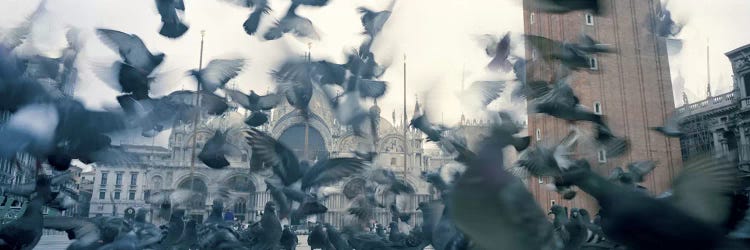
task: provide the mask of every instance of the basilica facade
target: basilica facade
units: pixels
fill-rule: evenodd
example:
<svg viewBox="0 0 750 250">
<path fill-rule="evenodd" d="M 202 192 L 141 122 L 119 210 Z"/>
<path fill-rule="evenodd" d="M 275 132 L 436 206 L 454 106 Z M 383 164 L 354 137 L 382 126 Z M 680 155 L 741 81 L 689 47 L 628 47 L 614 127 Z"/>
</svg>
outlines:
<svg viewBox="0 0 750 250">
<path fill-rule="evenodd" d="M 133 162 L 100 164 L 95 167 L 96 171 L 90 209 L 90 216 L 107 215 L 122 215 L 127 208 L 143 208 L 157 210 L 146 202 L 158 195 L 178 189 L 189 189 L 195 192 L 186 208 L 189 216 L 200 219 L 206 218 L 221 187 L 230 187 L 232 200 L 224 204 L 227 213 L 232 213 L 237 220 L 245 222 L 257 221 L 265 203 L 271 199 L 263 179 L 272 176 L 271 172 L 254 172 L 249 169 L 251 150 L 245 140 L 245 132 L 248 128 L 240 125 L 247 115 L 243 110 L 235 109 L 220 117 L 203 117 L 194 135 L 192 124 L 178 124 L 172 129 L 167 147 L 140 145 L 120 145 L 118 148 L 139 159 Z M 381 118 L 378 125 L 376 138 L 365 138 L 354 136 L 351 129 L 338 123 L 323 94 L 316 91 L 310 104 L 311 112 L 306 123 L 300 112 L 285 104 L 278 107 L 270 113 L 270 122 L 260 128 L 280 141 L 295 152 L 298 158 L 313 161 L 329 157 L 353 156 L 353 151 L 375 150 L 378 154 L 372 164 L 393 170 L 395 174 L 411 185 L 417 193 L 411 195 L 398 196 L 399 206 L 403 211 L 414 213 L 412 224 L 418 224 L 422 217 L 417 215 L 417 204 L 434 196 L 430 186 L 420 178 L 422 171 L 438 169 L 445 162 L 438 156 L 425 155 L 422 134 L 397 122 L 393 113 L 391 121 Z M 195 135 L 197 153 L 216 130 L 228 131 L 230 143 L 239 148 L 242 154 L 229 157 L 230 166 L 220 170 L 212 169 L 195 160 L 194 168 L 191 168 L 192 140 Z M 328 212 L 315 218 L 339 226 L 348 220 L 347 210 L 351 199 L 364 191 L 364 179 L 353 177 L 341 181 L 328 189 L 330 193 L 326 201 Z M 387 210 L 378 211 L 377 221 L 386 224 L 391 218 Z M 158 224 L 166 222 L 154 216 L 153 221 Z M 381 113 L 376 104 L 370 111 Z"/>
</svg>

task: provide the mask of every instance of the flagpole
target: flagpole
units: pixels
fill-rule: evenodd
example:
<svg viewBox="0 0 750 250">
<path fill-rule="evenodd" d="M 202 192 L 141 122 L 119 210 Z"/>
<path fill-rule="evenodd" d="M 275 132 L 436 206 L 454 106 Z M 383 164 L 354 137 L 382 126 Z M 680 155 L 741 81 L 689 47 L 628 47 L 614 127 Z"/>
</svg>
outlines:
<svg viewBox="0 0 750 250">
<path fill-rule="evenodd" d="M 194 175 L 195 165 L 196 151 L 197 129 L 201 113 L 201 103 L 200 101 L 201 85 L 202 84 L 198 83 L 196 93 L 195 104 L 198 108 L 195 113 L 193 125 L 192 142 L 191 156 L 190 163 L 190 171 L 191 187 L 190 186 L 191 195 L 194 191 Z M 201 40 L 199 60 L 199 65 L 198 70 L 202 70 L 202 63 L 204 43 L 205 30 L 201 30 Z M 190 211 L 192 210 L 192 206 L 188 206 Z"/>
<path fill-rule="evenodd" d="M 304 154 L 303 158 L 306 162 L 309 158 L 308 153 L 309 133 L 309 123 L 307 119 L 305 121 L 304 146 L 303 154 Z M 306 60 L 309 64 L 311 61 L 311 43 L 308 43 L 308 50 L 306 58 Z M 309 110 L 306 110 L 302 112 L 309 112 Z"/>
<path fill-rule="evenodd" d="M 403 151 L 404 153 L 404 157 L 403 164 L 404 162 L 403 171 L 403 175 L 405 179 L 406 177 L 407 168 L 408 144 L 407 132 L 408 130 L 407 112 L 406 105 L 406 83 L 407 75 L 406 58 L 406 54 L 404 54 L 403 59 L 403 71 L 404 69 L 403 77 L 403 129 L 404 143 L 404 147 Z"/>
</svg>

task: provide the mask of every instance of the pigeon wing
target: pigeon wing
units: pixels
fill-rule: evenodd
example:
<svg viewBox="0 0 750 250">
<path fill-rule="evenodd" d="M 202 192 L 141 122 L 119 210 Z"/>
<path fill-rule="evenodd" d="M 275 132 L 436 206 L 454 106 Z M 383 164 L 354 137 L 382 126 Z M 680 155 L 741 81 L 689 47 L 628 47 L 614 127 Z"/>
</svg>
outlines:
<svg viewBox="0 0 750 250">
<path fill-rule="evenodd" d="M 732 193 L 738 184 L 737 175 L 737 169 L 726 156 L 718 157 L 710 155 L 701 155 L 687 161 L 683 169 L 675 180 L 672 185 L 673 194 L 669 199 L 670 203 L 690 215 L 714 225 L 722 225 L 727 220 L 729 215 Z"/>
</svg>

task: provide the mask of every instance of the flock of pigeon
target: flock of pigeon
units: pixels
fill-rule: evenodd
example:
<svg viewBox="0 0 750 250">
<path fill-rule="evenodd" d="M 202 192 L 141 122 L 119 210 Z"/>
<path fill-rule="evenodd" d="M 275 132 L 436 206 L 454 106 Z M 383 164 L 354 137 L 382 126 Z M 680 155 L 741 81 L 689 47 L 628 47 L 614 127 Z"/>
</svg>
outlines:
<svg viewBox="0 0 750 250">
<path fill-rule="evenodd" d="M 34 20 L 44 13 L 44 0 L 24 24 L 0 33 L 0 109 L 13 113 L 8 122 L 0 127 L 0 157 L 14 162 L 19 170 L 27 172 L 17 159 L 18 154 L 28 154 L 36 160 L 36 183 L 1 188 L 3 192 L 29 197 L 30 203 L 21 217 L 0 227 L 0 249 L 33 249 L 45 228 L 65 231 L 73 242 L 67 249 L 296 249 L 297 237 L 286 223 L 297 224 L 308 216 L 326 213 L 326 188 L 349 177 L 363 177 L 365 190 L 350 201 L 348 224 L 340 229 L 326 223 L 315 224 L 307 240 L 312 249 L 423 249 L 428 246 L 438 250 L 467 249 L 746 249 L 750 234 L 750 218 L 744 218 L 748 200 L 732 193 L 737 186 L 736 169 L 729 156 L 718 158 L 707 156 L 688 160 L 671 191 L 654 198 L 638 184 L 656 165 L 648 161 L 635 162 L 605 178 L 595 173 L 586 161 L 576 157 L 604 147 L 612 158 L 629 152 L 629 140 L 615 135 L 603 117 L 582 106 L 568 82 L 572 72 L 588 68 L 589 55 L 616 51 L 583 34 L 578 43 L 562 42 L 538 36 L 523 35 L 526 44 L 540 53 L 533 61 L 510 55 L 511 36 L 483 35 L 484 50 L 491 59 L 486 70 L 516 73 L 516 79 L 477 81 L 461 95 L 494 118 L 486 135 L 471 151 L 461 130 L 433 123 L 423 114 L 413 118 L 410 124 L 466 168 L 446 176 L 439 172 L 426 172 L 421 176 L 439 192 L 440 199 L 419 203 L 423 223 L 404 233 L 399 225 L 411 222 L 410 211 L 401 211 L 396 204 L 396 196 L 416 191 L 392 171 L 374 164 L 375 152 L 352 152 L 351 157 L 324 159 L 314 162 L 300 161 L 292 150 L 256 127 L 268 123 L 268 112 L 285 100 L 303 117 L 309 118 L 308 106 L 316 88 L 323 91 L 338 121 L 359 136 L 376 141 L 379 116 L 362 103 L 382 97 L 389 85 L 380 79 L 389 66 L 378 64 L 370 47 L 388 22 L 395 2 L 382 12 L 359 8 L 366 38 L 360 47 L 349 52 L 344 63 L 291 56 L 270 74 L 277 84 L 276 92 L 264 95 L 246 94 L 226 85 L 248 65 L 246 59 L 213 59 L 205 67 L 188 71 L 198 84 L 198 91 L 181 90 L 157 97 L 151 94 L 151 84 L 159 84 L 159 68 L 167 55 L 150 51 L 137 35 L 101 27 L 95 31 L 102 42 L 119 54 L 121 59 L 95 73 L 122 93 L 117 98 L 119 107 L 93 111 L 60 91 L 56 84 L 69 74 L 81 45 L 73 28 L 68 34 L 69 46 L 60 58 L 15 53 L 20 45 L 31 42 L 30 28 Z M 246 139 L 252 150 L 250 170 L 272 172 L 265 181 L 273 200 L 266 203 L 261 219 L 244 229 L 222 219 L 223 205 L 234 197 L 223 186 L 206 221 L 184 220 L 187 204 L 193 194 L 188 190 L 178 190 L 151 198 L 150 203 L 158 209 L 152 214 L 170 221 L 159 227 L 146 221 L 147 210 L 141 209 L 133 217 L 104 216 L 88 218 L 42 216 L 43 205 L 63 210 L 71 207 L 72 199 L 56 189 L 71 179 L 65 172 L 74 158 L 84 163 L 128 163 L 136 160 L 112 147 L 110 135 L 135 130 L 150 138 L 178 123 L 190 123 L 199 115 L 217 116 L 226 113 L 232 102 L 248 110 Z M 596 131 L 590 135 L 576 128 L 559 143 L 530 146 L 530 138 L 518 135 L 523 129 L 508 112 L 487 111 L 485 107 L 501 96 L 507 82 L 516 82 L 513 100 L 528 101 L 532 111 L 572 122 L 590 122 Z M 518 174 L 554 178 L 553 188 L 571 200 L 579 189 L 595 198 L 601 208 L 594 217 L 584 209 L 554 206 L 549 213 L 555 217 L 551 222 L 530 194 Z M 300 6 L 323 8 L 330 0 L 291 0 L 291 7 L 257 39 L 274 40 L 288 34 L 299 38 L 314 39 L 320 38 L 312 22 L 295 11 Z M 230 166 L 227 157 L 236 154 L 237 147 L 228 142 L 228 131 L 216 131 L 199 153 L 198 159 L 213 170 Z M 182 0 L 155 0 L 163 24 L 158 34 L 176 40 L 189 29 L 180 14 L 186 7 Z M 525 0 L 537 10 L 553 14 L 584 10 L 600 15 L 605 13 L 599 0 Z M 272 10 L 267 0 L 226 0 L 252 12 L 242 25 L 248 36 L 261 34 L 260 23 Z M 651 30 L 661 37 L 673 35 L 680 30 L 665 10 Z M 386 209 L 393 213 L 387 232 L 381 224 L 371 229 L 376 212 Z M 502 149 L 509 145 L 522 154 L 513 166 L 504 167 Z M 554 73 L 550 81 L 530 78 L 542 67 L 550 67 Z M 680 136 L 679 128 L 670 124 L 656 129 L 667 136 Z M 44 162 L 60 175 L 52 177 L 40 173 Z"/>
</svg>

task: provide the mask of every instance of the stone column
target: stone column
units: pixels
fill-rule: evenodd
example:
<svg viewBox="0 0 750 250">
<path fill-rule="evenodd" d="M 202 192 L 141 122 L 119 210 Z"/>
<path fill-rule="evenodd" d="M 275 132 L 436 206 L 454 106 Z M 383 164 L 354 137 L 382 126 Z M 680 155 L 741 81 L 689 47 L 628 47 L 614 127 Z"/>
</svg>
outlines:
<svg viewBox="0 0 750 250">
<path fill-rule="evenodd" d="M 723 151 L 723 147 L 721 141 L 720 141 L 723 137 L 722 133 L 719 132 L 721 131 L 715 130 L 713 132 L 712 130 L 713 136 L 714 153 L 715 152 L 721 152 Z"/>
</svg>

